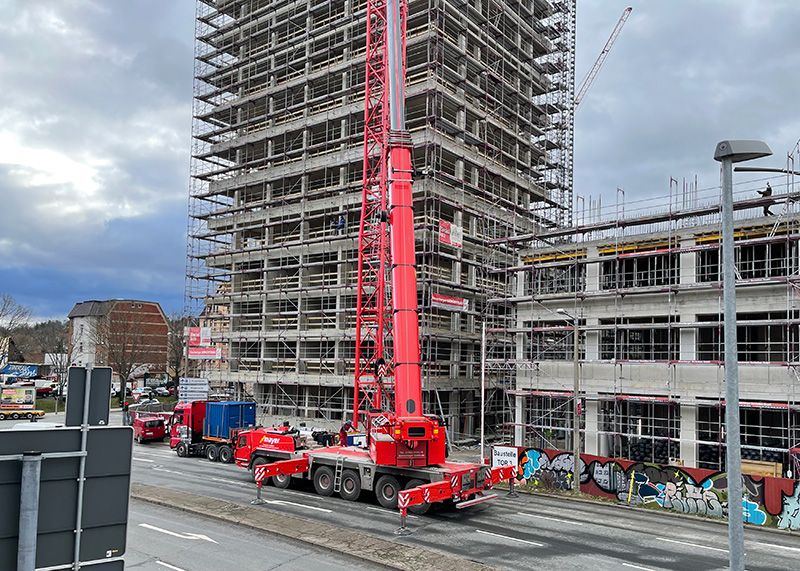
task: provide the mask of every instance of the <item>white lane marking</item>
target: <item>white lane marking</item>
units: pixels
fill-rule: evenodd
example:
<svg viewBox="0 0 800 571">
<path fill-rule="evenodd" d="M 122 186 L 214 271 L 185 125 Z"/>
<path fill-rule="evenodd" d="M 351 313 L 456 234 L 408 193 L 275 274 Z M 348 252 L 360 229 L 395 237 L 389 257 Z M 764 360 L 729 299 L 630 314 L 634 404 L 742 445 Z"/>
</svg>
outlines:
<svg viewBox="0 0 800 571">
<path fill-rule="evenodd" d="M 183 569 L 161 561 L 160 560 L 156 560 L 156 564 L 163 566 L 174 571 L 187 571 Z"/>
<path fill-rule="evenodd" d="M 491 536 L 508 540 L 531 545 L 539 547 L 544 547 L 544 544 L 522 539 L 512 537 L 494 533 L 483 530 L 477 529 L 475 530 L 477 533 Z"/>
<path fill-rule="evenodd" d="M 156 463 L 154 462 L 156 461 L 147 459 L 141 458 L 139 458 L 134 456 L 133 459 L 135 461 L 150 463 Z"/>
<path fill-rule="evenodd" d="M 246 484 L 249 482 L 229 479 L 225 479 L 213 477 L 210 478 L 210 480 L 223 483 L 232 484 L 236 484 L 234 485 L 241 486 L 242 484 Z"/>
<path fill-rule="evenodd" d="M 331 513 L 332 510 L 295 502 L 288 501 L 282 500 L 266 500 L 267 503 L 278 505 L 289 505 L 301 508 L 327 513 Z"/>
<path fill-rule="evenodd" d="M 650 568 L 636 565 L 622 562 L 622 566 L 640 570 L 643 571 L 654 571 L 656 570 Z"/>
<path fill-rule="evenodd" d="M 761 542 L 752 542 L 756 545 L 764 546 L 766 547 L 783 549 L 793 551 L 800 551 L 800 548 L 791 547 L 778 544 L 765 543 Z"/>
<path fill-rule="evenodd" d="M 158 466 L 152 468 L 152 470 L 160 472 L 162 472 L 179 475 L 182 476 L 188 476 L 190 475 L 183 472 L 182 472 L 171 470 Z"/>
<path fill-rule="evenodd" d="M 189 532 L 179 533 L 161 528 L 145 523 L 140 523 L 139 526 L 148 529 L 169 535 L 175 537 L 183 539 L 195 540 L 199 539 L 217 544 L 218 542 L 207 536 L 202 534 L 197 534 Z"/>
<path fill-rule="evenodd" d="M 580 526 L 585 525 L 581 522 L 551 517 L 539 515 L 532 514 L 523 512 L 517 512 L 518 515 L 535 518 L 564 523 L 572 525 Z"/>
<path fill-rule="evenodd" d="M 399 517 L 399 512 L 396 512 L 393 510 L 371 506 L 366 506 L 366 509 L 381 512 L 388 515 L 398 515 Z M 419 519 L 419 517 L 411 514 L 407 514 L 408 519 Z"/>
<path fill-rule="evenodd" d="M 687 542 L 660 537 L 656 537 L 657 540 L 671 543 L 680 544 L 688 546 L 720 552 L 727 553 L 727 550 L 719 548 Z"/>
</svg>

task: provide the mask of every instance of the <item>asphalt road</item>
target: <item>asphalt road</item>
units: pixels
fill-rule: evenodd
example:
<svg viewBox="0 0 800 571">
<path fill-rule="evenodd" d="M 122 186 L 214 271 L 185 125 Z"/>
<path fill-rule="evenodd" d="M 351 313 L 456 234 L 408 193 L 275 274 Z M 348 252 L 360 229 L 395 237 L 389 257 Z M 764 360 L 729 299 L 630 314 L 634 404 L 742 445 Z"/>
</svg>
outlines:
<svg viewBox="0 0 800 571">
<path fill-rule="evenodd" d="M 354 503 L 334 497 L 324 498 L 302 489 L 281 490 L 270 486 L 265 488 L 266 508 L 306 518 L 322 520 L 393 540 L 445 551 L 466 558 L 509 569 L 529 568 L 561 570 L 672 570 L 689 571 L 727 568 L 727 527 L 710 521 L 670 517 L 649 511 L 547 497 L 523 495 L 515 500 L 503 495 L 497 500 L 459 511 L 441 509 L 429 515 L 410 518 L 410 526 L 414 532 L 410 537 L 398 537 L 393 534 L 400 522 L 396 512 L 383 509 L 366 498 Z M 134 481 L 177 489 L 239 503 L 248 503 L 256 494 L 248 472 L 235 466 L 209 462 L 199 458 L 178 458 L 166 445 L 146 444 L 134 447 Z M 797 570 L 800 566 L 800 542 L 796 536 L 749 529 L 746 533 L 747 567 L 750 571 Z"/>
<path fill-rule="evenodd" d="M 359 561 L 325 551 L 317 550 L 307 544 L 287 542 L 284 538 L 275 538 L 251 529 L 149 504 L 133 500 L 130 508 L 127 549 L 125 557 L 126 569 L 141 571 L 192 571 L 249 570 L 318 571 L 337 571 L 379 569 Z"/>
</svg>

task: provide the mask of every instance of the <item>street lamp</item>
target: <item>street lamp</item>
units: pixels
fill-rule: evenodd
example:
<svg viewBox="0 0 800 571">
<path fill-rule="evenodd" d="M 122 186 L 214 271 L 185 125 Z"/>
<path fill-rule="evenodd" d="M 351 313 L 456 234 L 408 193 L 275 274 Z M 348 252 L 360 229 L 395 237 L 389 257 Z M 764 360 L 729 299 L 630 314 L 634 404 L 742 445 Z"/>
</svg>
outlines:
<svg viewBox="0 0 800 571">
<path fill-rule="evenodd" d="M 770 156 L 772 152 L 765 142 L 750 140 L 728 140 L 717 143 L 714 159 L 721 163 L 722 191 L 722 244 L 724 319 L 724 364 L 726 391 L 726 402 L 725 423 L 727 431 L 726 444 L 726 457 L 728 492 L 728 534 L 731 571 L 743 571 L 745 567 L 743 523 L 740 424 L 738 374 L 738 360 L 736 318 L 735 265 L 733 226 L 733 191 L 732 176 L 734 163 Z"/>
<path fill-rule="evenodd" d="M 573 480 L 572 485 L 575 492 L 580 493 L 580 460 L 581 446 L 580 423 L 580 386 L 579 363 L 579 330 L 577 317 L 571 315 L 564 308 L 557 308 L 556 313 L 571 319 L 573 326 L 573 359 L 574 391 L 573 414 Z"/>
</svg>

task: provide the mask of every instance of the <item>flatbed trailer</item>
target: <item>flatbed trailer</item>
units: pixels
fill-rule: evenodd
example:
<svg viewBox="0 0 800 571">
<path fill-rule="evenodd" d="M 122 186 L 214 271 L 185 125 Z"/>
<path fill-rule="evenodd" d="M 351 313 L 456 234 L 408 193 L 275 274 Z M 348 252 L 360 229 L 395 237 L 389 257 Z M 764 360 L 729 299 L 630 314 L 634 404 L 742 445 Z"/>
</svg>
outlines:
<svg viewBox="0 0 800 571">
<path fill-rule="evenodd" d="M 40 418 L 44 417 L 45 413 L 43 410 L 35 409 L 34 410 L 28 409 L 17 409 L 9 408 L 11 409 L 0 408 L 0 420 L 11 419 L 17 420 L 20 419 L 27 419 Z"/>
<path fill-rule="evenodd" d="M 511 478 L 511 470 L 472 463 L 450 462 L 428 466 L 404 467 L 378 464 L 373 461 L 367 449 L 350 446 L 344 447 L 338 446 L 289 452 L 264 448 L 253 450 L 248 466 L 237 457 L 237 464 L 253 471 L 254 479 L 259 486 L 269 478 L 276 487 L 288 488 L 294 480 L 309 480 L 318 495 L 331 496 L 337 493 L 345 500 L 357 501 L 365 491 L 374 492 L 379 505 L 391 509 L 406 509 L 418 515 L 426 513 L 432 504 L 449 500 L 458 508 L 492 499 L 497 495 L 488 493 L 497 482 Z M 410 503 L 403 507 L 401 497 L 408 497 Z"/>
</svg>

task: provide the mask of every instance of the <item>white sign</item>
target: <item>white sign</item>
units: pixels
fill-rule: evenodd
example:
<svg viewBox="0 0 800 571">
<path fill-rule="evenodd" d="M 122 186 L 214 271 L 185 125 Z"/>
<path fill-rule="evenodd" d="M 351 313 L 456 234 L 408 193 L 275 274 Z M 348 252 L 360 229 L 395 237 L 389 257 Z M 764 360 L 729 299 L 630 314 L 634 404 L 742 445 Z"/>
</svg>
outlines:
<svg viewBox="0 0 800 571">
<path fill-rule="evenodd" d="M 504 446 L 494 446 L 492 449 L 492 461 L 491 463 L 492 467 L 499 467 L 512 466 L 516 467 L 518 464 L 518 450 L 516 447 Z"/>
<path fill-rule="evenodd" d="M 181 378 L 178 389 L 179 402 L 189 402 L 199 400 L 207 400 L 209 392 L 209 384 L 207 379 L 199 378 Z"/>
<path fill-rule="evenodd" d="M 463 297 L 452 296 L 436 293 L 432 293 L 431 300 L 431 305 L 434 307 L 451 311 L 467 311 L 469 308 L 469 301 Z"/>
<path fill-rule="evenodd" d="M 462 227 L 444 220 L 439 220 L 439 242 L 456 248 L 462 248 L 463 240 L 463 231 Z"/>
</svg>

